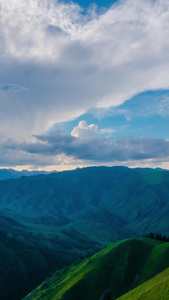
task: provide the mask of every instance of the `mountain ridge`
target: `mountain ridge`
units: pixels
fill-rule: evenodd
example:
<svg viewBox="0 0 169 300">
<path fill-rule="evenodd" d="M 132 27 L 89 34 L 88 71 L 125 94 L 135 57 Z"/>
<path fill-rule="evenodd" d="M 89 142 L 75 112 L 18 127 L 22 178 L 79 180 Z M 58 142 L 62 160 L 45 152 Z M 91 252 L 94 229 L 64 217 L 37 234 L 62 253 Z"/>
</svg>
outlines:
<svg viewBox="0 0 169 300">
<path fill-rule="evenodd" d="M 55 215 L 68 218 L 72 222 L 78 222 L 80 216 L 87 215 L 87 210 L 92 214 L 94 218 L 99 218 L 101 223 L 106 219 L 104 215 L 111 214 L 111 218 L 121 220 L 120 227 L 124 225 L 125 230 L 135 231 L 139 234 L 144 234 L 145 232 L 156 231 L 168 234 L 168 228 L 169 224 L 165 208 L 169 209 L 168 199 L 169 189 L 169 172 L 167 171 L 148 169 L 129 169 L 125 167 L 114 167 L 110 168 L 104 167 L 91 167 L 58 173 L 54 173 L 47 175 L 39 175 L 31 177 L 22 177 L 16 180 L 9 179 L 4 181 L 0 181 L 0 210 L 5 209 L 9 209 L 22 215 L 49 216 Z M 159 219 L 165 219 L 164 222 L 159 223 Z"/>
<path fill-rule="evenodd" d="M 16 169 L 12 169 L 2 168 L 4 169 L 0 169 L 0 180 L 15 179 L 17 179 L 23 176 L 35 176 L 41 174 L 47 175 L 48 174 L 56 172 L 56 171 L 49 172 L 47 171 L 40 171 L 36 170 L 30 171 L 26 169 L 20 171 L 14 170 Z"/>
</svg>

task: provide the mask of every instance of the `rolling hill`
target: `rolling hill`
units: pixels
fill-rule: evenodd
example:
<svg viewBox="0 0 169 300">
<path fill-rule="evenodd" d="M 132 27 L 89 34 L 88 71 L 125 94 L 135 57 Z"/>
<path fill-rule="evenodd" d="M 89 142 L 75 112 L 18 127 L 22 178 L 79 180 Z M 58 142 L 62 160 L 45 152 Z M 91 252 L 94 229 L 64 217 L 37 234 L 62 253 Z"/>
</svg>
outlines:
<svg viewBox="0 0 169 300">
<path fill-rule="evenodd" d="M 35 290 L 31 294 L 24 298 L 24 300 L 32 299 L 37 300 L 42 298 L 45 300 L 66 300 L 70 299 L 75 300 L 92 300 L 105 299 L 109 295 L 110 299 L 116 299 L 131 290 L 136 286 L 140 286 L 138 288 L 129 294 L 129 296 L 124 296 L 124 299 L 138 299 L 136 298 L 130 298 L 131 293 L 142 291 L 148 287 L 149 283 L 145 283 L 142 287 L 141 284 L 163 271 L 169 266 L 169 243 L 164 243 L 149 239 L 144 238 L 140 239 L 129 239 L 114 244 L 108 247 L 96 254 L 81 261 L 79 264 L 64 268 L 56 272 L 50 277 L 49 277 Z M 165 282 L 163 275 L 159 275 L 161 279 Z M 150 282 L 150 286 L 153 286 L 153 281 Z M 144 298 L 147 299 L 155 299 L 153 298 Z"/>
</svg>

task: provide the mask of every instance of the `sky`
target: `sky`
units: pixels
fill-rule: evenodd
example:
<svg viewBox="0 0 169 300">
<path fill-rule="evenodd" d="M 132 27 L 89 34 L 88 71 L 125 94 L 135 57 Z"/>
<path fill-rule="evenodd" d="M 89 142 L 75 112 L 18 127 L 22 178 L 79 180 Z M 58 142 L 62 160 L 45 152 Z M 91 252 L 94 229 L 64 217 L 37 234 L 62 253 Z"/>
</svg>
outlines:
<svg viewBox="0 0 169 300">
<path fill-rule="evenodd" d="M 169 168 L 169 16 L 169 0 L 99 0 L 92 2 L 88 0 L 71 1 L 45 0 L 0 0 L 0 168 L 51 170 L 65 170 L 80 167 L 104 165 L 110 166 L 119 165 L 134 167 Z"/>
</svg>

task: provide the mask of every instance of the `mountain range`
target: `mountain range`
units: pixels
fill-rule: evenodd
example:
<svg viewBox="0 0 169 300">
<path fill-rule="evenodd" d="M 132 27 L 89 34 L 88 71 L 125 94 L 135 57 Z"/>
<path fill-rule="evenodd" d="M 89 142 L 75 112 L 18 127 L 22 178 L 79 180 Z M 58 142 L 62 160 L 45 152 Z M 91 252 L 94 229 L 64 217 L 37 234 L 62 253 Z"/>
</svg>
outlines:
<svg viewBox="0 0 169 300">
<path fill-rule="evenodd" d="M 153 232 L 169 235 L 169 223 L 168 219 L 169 203 L 169 172 L 161 169 L 131 169 L 124 167 L 92 167 L 87 168 L 49 174 L 42 174 L 34 176 L 23 176 L 17 179 L 0 180 L 0 223 L 2 235 L 0 239 L 4 250 L 7 246 L 14 255 L 15 269 L 20 264 L 19 273 L 22 278 L 22 289 L 17 288 L 17 280 L 13 282 L 11 290 L 7 282 L 4 278 L 10 276 L 10 261 L 8 255 L 10 252 L 6 249 L 3 253 L 4 261 L 9 261 L 9 267 L 4 271 L 5 262 L 0 267 L 0 279 L 3 283 L 1 294 L 6 295 L 3 291 L 9 291 L 5 299 L 21 299 L 43 281 L 51 272 L 73 264 L 100 251 L 105 247 L 121 240 L 140 237 L 146 233 Z M 30 266 L 34 265 L 34 281 L 30 280 L 30 274 L 27 270 L 27 263 L 26 256 L 21 258 L 16 249 L 20 243 L 22 249 L 27 249 L 30 256 Z M 35 259 L 38 251 L 43 254 L 41 262 Z M 51 258 L 48 263 L 47 257 Z M 158 274 L 153 272 L 152 276 Z"/>
<path fill-rule="evenodd" d="M 24 222 L 28 223 L 31 222 L 48 225 L 60 228 L 73 226 L 80 229 L 81 233 L 88 234 L 99 242 L 103 239 L 103 243 L 106 241 L 113 242 L 123 238 L 142 234 L 152 231 L 168 234 L 169 222 L 168 223 L 169 195 L 169 171 L 146 169 L 131 169 L 123 167 L 114 167 L 110 168 L 102 167 L 92 167 L 94 168 L 79 169 L 72 171 L 27 177 L 22 177 L 16 180 L 11 180 L 0 181 L 0 213 L 10 216 L 18 221 L 24 217 Z M 102 230 L 105 230 L 104 236 Z"/>
<path fill-rule="evenodd" d="M 5 169 L 0 169 L 0 180 L 4 180 L 13 178 L 14 179 L 19 178 L 23 176 L 33 176 L 41 174 L 48 174 L 51 172 L 41 171 L 29 171 L 27 170 L 17 171 L 13 169 L 9 169 L 3 168 Z"/>
</svg>

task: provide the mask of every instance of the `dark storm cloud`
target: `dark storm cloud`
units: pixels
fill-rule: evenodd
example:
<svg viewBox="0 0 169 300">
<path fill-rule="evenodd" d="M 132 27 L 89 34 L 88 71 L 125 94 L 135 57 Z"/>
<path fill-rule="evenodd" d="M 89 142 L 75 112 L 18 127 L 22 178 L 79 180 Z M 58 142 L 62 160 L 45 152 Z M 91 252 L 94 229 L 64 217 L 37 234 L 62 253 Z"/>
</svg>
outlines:
<svg viewBox="0 0 169 300">
<path fill-rule="evenodd" d="M 80 159 L 90 161 L 110 162 L 119 161 L 119 162 L 131 160 L 158 159 L 165 158 L 169 156 L 169 141 L 163 139 L 135 137 L 128 137 L 114 138 L 110 137 L 104 138 L 99 137 L 91 140 L 85 140 L 69 135 L 64 135 L 58 132 L 48 135 L 40 135 L 36 136 L 37 140 L 37 143 L 27 143 L 17 144 L 11 141 L 11 140 L 4 144 L 4 148 L 10 149 L 21 150 L 27 153 L 32 153 L 41 155 L 46 156 L 54 156 L 63 153 L 76 159 Z"/>
</svg>

